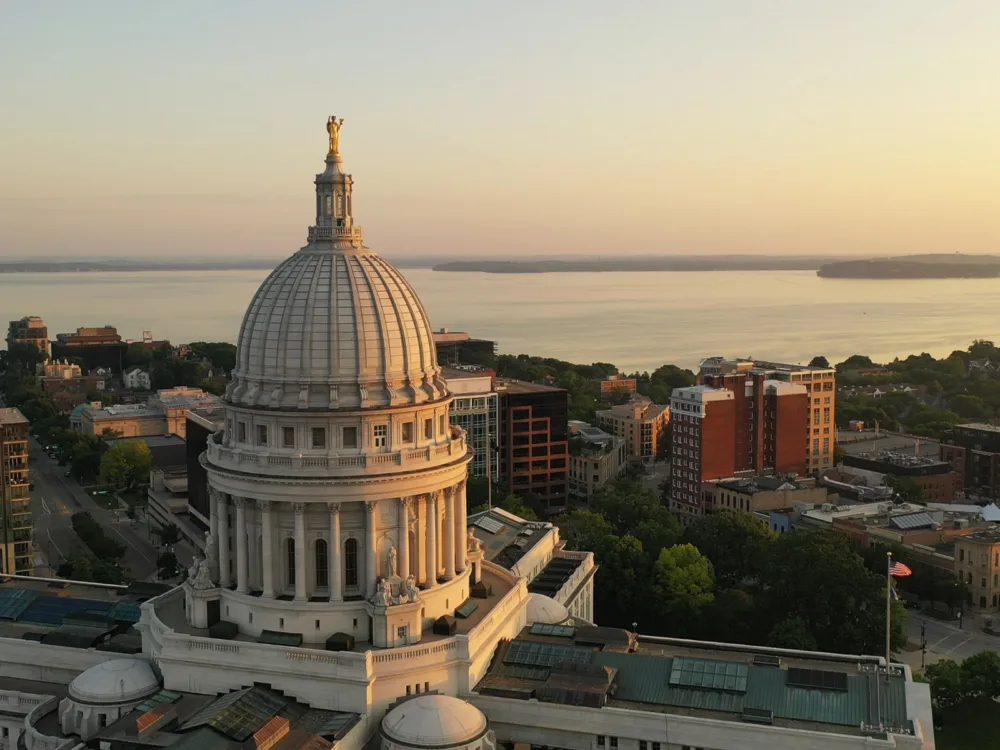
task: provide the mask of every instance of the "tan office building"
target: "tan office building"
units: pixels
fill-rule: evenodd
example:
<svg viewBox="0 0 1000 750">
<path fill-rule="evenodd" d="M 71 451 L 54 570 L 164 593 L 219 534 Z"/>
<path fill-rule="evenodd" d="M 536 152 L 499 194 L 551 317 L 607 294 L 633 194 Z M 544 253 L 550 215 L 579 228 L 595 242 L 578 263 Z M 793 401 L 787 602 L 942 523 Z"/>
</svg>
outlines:
<svg viewBox="0 0 1000 750">
<path fill-rule="evenodd" d="M 628 457 L 650 461 L 663 456 L 667 448 L 665 437 L 665 431 L 670 419 L 670 407 L 666 405 L 659 405 L 642 396 L 635 396 L 629 403 L 596 412 L 597 426 L 609 433 L 625 440 Z"/>
<path fill-rule="evenodd" d="M 955 537 L 955 552 L 954 562 L 956 577 L 965 583 L 968 595 L 967 604 L 980 609 L 996 611 L 1000 608 L 1000 528 L 986 528 L 966 535 Z"/>
</svg>

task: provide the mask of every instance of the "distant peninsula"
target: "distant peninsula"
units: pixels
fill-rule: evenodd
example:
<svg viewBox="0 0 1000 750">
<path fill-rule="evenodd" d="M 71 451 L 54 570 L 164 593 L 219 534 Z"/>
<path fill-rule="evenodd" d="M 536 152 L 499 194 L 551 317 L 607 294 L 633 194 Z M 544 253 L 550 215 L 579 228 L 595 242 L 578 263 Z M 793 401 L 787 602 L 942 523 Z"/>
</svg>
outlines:
<svg viewBox="0 0 1000 750">
<path fill-rule="evenodd" d="M 646 256 L 582 259 L 524 260 L 475 260 L 444 262 L 433 266 L 433 270 L 448 272 L 479 272 L 499 274 L 526 274 L 580 272 L 639 272 L 662 271 L 741 271 L 812 270 L 838 259 L 828 257 L 806 256 L 771 256 L 749 255 L 705 256 L 684 255 L 680 256 Z"/>
<path fill-rule="evenodd" d="M 91 261 L 87 260 L 29 260 L 0 262 L 0 273 L 78 273 L 176 271 L 260 270 L 272 270 L 278 261 L 274 259 L 239 259 L 212 261 L 185 260 L 171 261 L 110 260 Z"/>
<path fill-rule="evenodd" d="M 818 276 L 826 278 L 865 279 L 937 279 L 960 278 L 1000 278 L 1000 256 L 951 254 L 929 254 L 859 260 L 843 260 L 824 264 L 817 271 Z"/>
</svg>

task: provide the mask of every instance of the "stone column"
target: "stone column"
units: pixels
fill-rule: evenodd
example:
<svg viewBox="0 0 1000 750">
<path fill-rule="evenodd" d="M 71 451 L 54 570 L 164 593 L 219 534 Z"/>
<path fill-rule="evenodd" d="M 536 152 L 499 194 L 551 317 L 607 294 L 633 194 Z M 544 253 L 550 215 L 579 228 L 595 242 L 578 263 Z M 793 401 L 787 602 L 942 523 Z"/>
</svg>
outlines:
<svg viewBox="0 0 1000 750">
<path fill-rule="evenodd" d="M 295 557 L 295 593 L 294 600 L 299 601 L 304 601 L 308 598 L 306 580 L 306 549 L 305 516 L 306 505 L 302 503 L 296 503 L 294 507 L 295 519 L 295 541 L 294 545 Z"/>
<path fill-rule="evenodd" d="M 398 569 L 397 573 L 399 577 L 405 580 L 410 574 L 410 548 L 409 539 L 410 517 L 410 510 L 412 503 L 411 498 L 403 498 L 400 500 L 399 511 L 400 519 L 398 545 Z"/>
<path fill-rule="evenodd" d="M 456 560 L 455 545 L 455 521 L 454 504 L 456 492 L 454 487 L 445 488 L 444 495 L 445 511 L 443 528 L 444 568 L 444 578 L 451 581 L 455 576 L 455 564 Z"/>
<path fill-rule="evenodd" d="M 437 584 L 438 559 L 436 534 L 437 528 L 436 493 L 431 492 L 425 496 L 426 518 L 426 574 L 427 578 L 426 585 L 429 589 Z"/>
<path fill-rule="evenodd" d="M 274 588 L 273 535 L 272 526 L 273 521 L 272 514 L 272 504 L 268 501 L 258 501 L 261 513 L 262 539 L 262 598 L 273 599 L 275 595 Z"/>
<path fill-rule="evenodd" d="M 230 562 L 230 536 L 228 506 L 228 495 L 220 492 L 218 507 L 218 517 L 219 535 L 218 546 L 220 571 L 219 576 L 219 582 L 221 587 L 229 587 L 231 583 Z"/>
<path fill-rule="evenodd" d="M 248 562 L 246 508 L 246 498 L 238 497 L 235 499 L 236 511 L 236 527 L 234 531 L 236 538 L 237 576 L 237 593 L 248 593 Z"/>
<path fill-rule="evenodd" d="M 376 514 L 378 501 L 365 501 L 366 519 L 366 578 L 362 589 L 366 596 L 373 596 L 376 590 L 377 567 L 376 556 Z"/>
<path fill-rule="evenodd" d="M 338 602 L 343 601 L 342 567 L 340 521 L 340 503 L 329 503 L 328 507 L 330 515 L 329 521 L 330 525 L 330 538 L 328 544 L 330 574 L 330 600 Z"/>
<path fill-rule="evenodd" d="M 418 584 L 425 585 L 428 579 L 426 568 L 427 555 L 426 546 L 427 536 L 426 523 L 427 515 L 423 497 L 418 495 L 414 499 L 416 555 L 416 569 L 410 572 L 415 574 Z"/>
<path fill-rule="evenodd" d="M 466 542 L 467 512 L 466 481 L 464 480 L 457 484 L 455 502 L 456 506 L 455 521 L 455 532 L 456 568 L 458 572 L 464 571 L 467 566 L 467 546 Z"/>
<path fill-rule="evenodd" d="M 210 517 L 209 522 L 209 536 L 206 540 L 205 558 L 209 560 L 211 580 L 219 582 L 219 511 L 222 493 L 210 487 L 208 488 Z M 210 545 L 214 547 L 214 552 L 210 549 Z"/>
</svg>

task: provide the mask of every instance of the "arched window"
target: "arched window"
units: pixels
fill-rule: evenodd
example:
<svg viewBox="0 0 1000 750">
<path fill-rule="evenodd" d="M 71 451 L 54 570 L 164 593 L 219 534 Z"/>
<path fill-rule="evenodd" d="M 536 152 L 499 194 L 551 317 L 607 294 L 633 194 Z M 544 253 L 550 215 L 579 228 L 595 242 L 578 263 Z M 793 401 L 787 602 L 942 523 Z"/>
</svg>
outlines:
<svg viewBox="0 0 1000 750">
<path fill-rule="evenodd" d="M 344 549 L 345 581 L 345 585 L 350 586 L 358 586 L 358 549 L 357 540 L 350 538 L 345 542 Z"/>
<path fill-rule="evenodd" d="M 290 537 L 286 539 L 286 552 L 288 576 L 288 587 L 295 587 L 296 575 L 296 565 L 295 542 L 293 538 Z"/>
<path fill-rule="evenodd" d="M 324 539 L 318 539 L 315 545 L 315 585 L 318 587 L 327 587 L 329 584 L 329 573 L 327 543 Z"/>
<path fill-rule="evenodd" d="M 325 195 L 325 215 L 329 217 L 332 213 L 332 195 Z"/>
</svg>

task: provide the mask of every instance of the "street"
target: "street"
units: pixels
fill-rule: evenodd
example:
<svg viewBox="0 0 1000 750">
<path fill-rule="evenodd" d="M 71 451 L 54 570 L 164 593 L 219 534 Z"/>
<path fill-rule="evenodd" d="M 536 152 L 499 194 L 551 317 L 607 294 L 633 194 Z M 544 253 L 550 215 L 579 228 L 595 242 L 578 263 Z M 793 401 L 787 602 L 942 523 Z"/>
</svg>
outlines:
<svg viewBox="0 0 1000 750">
<path fill-rule="evenodd" d="M 158 553 L 154 536 L 151 542 L 147 521 L 131 522 L 124 511 L 115 512 L 99 506 L 72 478 L 65 476 L 66 469 L 50 458 L 35 439 L 29 441 L 29 478 L 35 484 L 32 493 L 32 510 L 34 521 L 36 551 L 55 572 L 60 560 L 74 550 L 86 549 L 72 528 L 70 516 L 79 511 L 88 511 L 111 537 L 122 543 L 126 549 L 124 561 L 136 580 L 149 580 L 156 576 L 156 561 Z M 175 545 L 174 552 L 183 565 L 190 564 L 193 551 L 188 544 Z"/>
<path fill-rule="evenodd" d="M 944 659 L 950 659 L 959 662 L 977 653 L 988 650 L 1000 650 L 1000 637 L 988 635 L 982 631 L 982 618 L 974 614 L 966 615 L 960 629 L 958 621 L 946 622 L 929 617 L 915 610 L 909 610 L 907 621 L 908 638 L 910 642 L 919 645 L 921 641 L 921 625 L 925 628 L 927 646 L 926 663 L 932 663 Z M 921 650 L 900 652 L 894 657 L 907 663 L 915 670 L 919 669 L 921 660 Z"/>
</svg>

